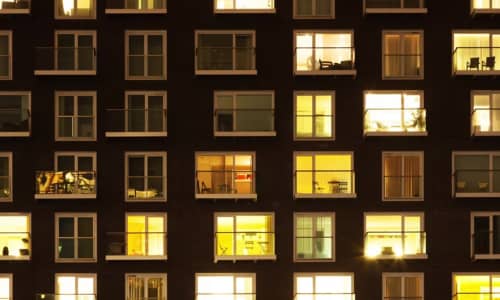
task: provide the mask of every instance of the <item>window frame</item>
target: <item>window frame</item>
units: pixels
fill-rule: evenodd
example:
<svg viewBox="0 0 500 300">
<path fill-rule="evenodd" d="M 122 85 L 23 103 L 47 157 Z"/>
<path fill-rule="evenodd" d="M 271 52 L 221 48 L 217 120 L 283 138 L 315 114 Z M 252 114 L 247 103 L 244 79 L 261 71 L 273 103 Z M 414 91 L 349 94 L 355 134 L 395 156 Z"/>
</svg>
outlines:
<svg viewBox="0 0 500 300">
<path fill-rule="evenodd" d="M 424 201 L 425 197 L 425 177 L 424 164 L 425 160 L 424 151 L 382 151 L 382 174 L 381 187 L 382 185 L 381 196 L 382 202 L 407 202 Z M 385 170 L 384 165 L 386 157 L 390 157 L 392 156 L 398 156 L 403 158 L 406 156 L 419 156 L 419 161 L 420 175 L 419 183 L 420 187 L 419 191 L 420 195 L 419 197 L 410 197 L 392 198 L 386 197 L 385 192 Z M 403 159 L 403 162 L 401 168 L 402 173 L 404 173 L 405 168 Z"/>
<path fill-rule="evenodd" d="M 313 90 L 309 91 L 303 90 L 298 91 L 294 91 L 294 115 L 293 120 L 294 132 L 293 141 L 309 141 L 326 140 L 330 140 L 334 141 L 336 138 L 336 110 L 335 112 L 336 104 L 336 92 L 333 90 L 327 90 L 323 91 L 319 90 Z M 313 107 L 314 113 L 311 117 L 313 122 L 311 137 L 298 137 L 297 132 L 297 117 L 298 119 L 297 110 L 297 98 L 302 95 L 313 96 Z M 326 115 L 321 115 L 316 113 L 316 96 L 323 96 L 327 95 L 331 96 L 331 109 L 332 113 L 331 118 L 332 118 L 331 127 L 332 137 L 317 137 L 315 128 L 316 120 L 317 116 L 328 116 Z"/>
<path fill-rule="evenodd" d="M 452 284 L 451 295 L 452 299 L 454 299 L 457 294 L 456 276 L 488 276 L 489 278 L 489 289 L 491 292 L 486 294 L 492 295 L 490 294 L 498 294 L 497 292 L 493 292 L 492 285 L 493 276 L 494 277 L 498 278 L 500 277 L 500 273 L 498 272 L 490 272 L 484 271 L 486 272 L 452 272 L 451 275 L 451 286 Z M 478 293 L 470 293 L 470 292 L 466 294 L 471 294 L 473 295 Z"/>
<path fill-rule="evenodd" d="M 336 262 L 336 218 L 335 212 L 328 212 L 294 212 L 294 221 L 293 225 L 294 227 L 293 234 L 294 236 L 293 251 L 294 257 L 292 262 L 297 263 L 307 262 L 305 263 L 314 262 Z M 331 221 L 331 230 L 332 234 L 331 241 L 331 258 L 327 259 L 311 258 L 312 259 L 302 258 L 298 257 L 297 249 L 298 247 L 297 242 L 298 238 L 297 233 L 297 222 L 299 217 L 309 217 L 313 218 L 313 229 L 316 227 L 314 223 L 318 217 L 329 217 Z M 309 238 L 313 241 L 318 236 L 314 236 Z"/>
<path fill-rule="evenodd" d="M 335 0 L 329 0 L 331 9 L 330 10 L 330 15 L 328 16 L 317 16 L 315 12 L 312 16 L 302 16 L 298 14 L 298 1 L 301 1 L 299 0 L 293 0 L 293 19 L 301 20 L 314 19 L 326 19 L 330 20 L 336 18 L 335 14 L 336 10 L 335 8 L 336 2 Z M 312 0 L 312 11 L 314 12 L 316 5 L 318 0 Z"/>
<path fill-rule="evenodd" d="M 54 19 L 57 20 L 96 20 L 97 18 L 97 11 L 96 0 L 89 0 L 92 8 L 91 11 L 91 16 L 69 16 L 59 15 L 58 9 L 59 3 L 60 2 L 64 0 L 54 0 Z M 80 9 L 77 7 L 75 8 L 75 7 L 79 0 L 74 0 L 74 8 L 72 9 Z"/>
<path fill-rule="evenodd" d="M 14 198 L 13 195 L 13 167 L 13 152 L 0 152 L 0 157 L 6 157 L 8 160 L 8 171 L 9 175 L 8 176 L 9 192 L 9 196 L 7 197 L 0 197 L 0 203 L 8 202 L 12 203 Z"/>
<path fill-rule="evenodd" d="M 0 261 L 12 260 L 27 261 L 31 261 L 33 248 L 32 245 L 32 217 L 31 219 L 32 213 L 30 212 L 0 212 L 0 217 L 9 216 L 27 217 L 26 218 L 29 232 L 25 232 L 29 235 L 29 241 L 28 246 L 29 254 L 27 255 L 13 256 L 15 255 L 0 256 Z"/>
<path fill-rule="evenodd" d="M 382 71 L 382 75 L 381 73 L 382 80 L 423 80 L 425 75 L 425 62 L 424 57 L 425 59 L 424 50 L 425 52 L 424 37 L 424 31 L 419 29 L 415 30 L 405 29 L 399 30 L 382 30 L 382 46 L 381 51 L 382 55 L 381 59 Z M 402 43 L 402 37 L 409 34 L 419 34 L 419 50 L 418 48 L 420 63 L 420 68 L 419 75 L 415 76 L 408 75 L 390 76 L 385 75 L 386 68 L 385 59 L 386 54 L 385 50 L 386 42 L 386 35 L 388 34 L 399 35 L 399 50 L 403 50 Z M 401 53 L 400 56 L 409 55 L 405 53 Z M 406 52 L 405 50 L 400 52 Z"/>
<path fill-rule="evenodd" d="M 236 279 L 241 278 L 241 277 L 248 278 L 248 277 L 252 278 L 252 289 L 253 295 L 256 295 L 256 273 L 237 273 L 233 272 L 227 273 L 204 273 L 196 272 L 195 275 L 195 299 L 197 300 L 199 295 L 198 278 L 203 276 L 210 277 L 225 277 L 232 276 L 234 285 L 233 286 L 233 292 L 231 295 L 236 299 L 237 294 L 238 295 L 247 295 L 243 293 L 235 293 L 236 287 Z M 251 298 L 254 299 L 256 298 Z"/>
<path fill-rule="evenodd" d="M 366 0 L 363 0 L 363 14 L 427 14 L 429 10 L 425 7 L 426 1 L 424 0 L 420 0 L 420 6 L 422 7 L 416 8 L 406 8 L 402 7 L 398 8 L 367 8 L 366 5 Z"/>
<path fill-rule="evenodd" d="M 27 0 L 26 2 L 28 3 L 28 8 L 0 8 L 0 14 L 15 14 L 13 15 L 20 14 L 30 14 L 31 6 L 31 0 Z"/>
<path fill-rule="evenodd" d="M 494 8 L 493 5 L 493 0 L 487 0 L 490 2 L 489 5 L 491 7 L 487 8 L 475 8 L 474 5 L 474 0 L 470 0 L 470 12 L 472 16 L 475 16 L 477 14 L 499 14 L 500 12 L 500 7 Z"/>
<path fill-rule="evenodd" d="M 498 156 L 500 159 L 500 151 L 461 151 L 463 150 L 456 151 L 452 150 L 452 154 L 451 157 L 452 161 L 451 168 L 451 190 L 453 198 L 491 198 L 500 197 L 500 192 L 457 192 L 455 184 L 455 172 L 456 174 L 455 157 L 458 156 L 463 155 L 467 156 L 472 155 L 487 155 L 489 158 L 489 169 L 483 171 L 488 171 L 489 175 L 488 179 L 488 183 L 493 183 L 492 179 L 493 175 L 491 171 L 494 170 L 493 165 L 493 157 Z"/>
<path fill-rule="evenodd" d="M 494 238 L 493 234 L 488 233 L 489 250 L 489 254 L 476 254 L 474 250 L 475 242 L 474 236 L 476 232 L 474 224 L 474 219 L 477 217 L 488 217 L 488 221 L 489 231 L 493 233 L 493 217 L 498 216 L 500 217 L 500 211 L 472 211 L 470 214 L 470 231 L 471 235 L 470 242 L 471 240 L 470 248 L 471 258 L 474 260 L 489 260 L 496 259 L 500 258 L 500 253 L 494 253 L 493 249 L 494 245 Z"/>
<path fill-rule="evenodd" d="M 167 0 L 162 0 L 163 4 L 165 8 L 144 9 L 126 8 L 110 8 L 106 7 L 105 10 L 105 14 L 126 14 L 130 15 L 139 14 L 144 14 L 148 15 L 155 14 L 167 14 Z M 136 0 L 139 1 L 141 0 Z"/>
<path fill-rule="evenodd" d="M 213 3 L 213 13 L 216 14 L 275 14 L 276 12 L 276 4 L 275 0 L 271 0 L 273 5 L 271 6 L 274 8 L 254 8 L 248 9 L 234 8 L 236 0 L 232 0 L 233 2 L 233 8 L 231 9 L 218 9 L 217 6 L 217 0 L 213 0 L 212 5 Z"/>
<path fill-rule="evenodd" d="M 451 70 L 451 76 L 460 76 L 464 75 L 475 76 L 485 76 L 500 75 L 500 70 L 459 70 L 455 64 L 455 50 L 459 47 L 455 47 L 455 34 L 489 34 L 489 40 L 488 47 L 483 48 L 492 48 L 492 35 L 500 35 L 500 29 L 451 29 L 451 50 L 450 54 Z"/>
<path fill-rule="evenodd" d="M 82 91 L 56 90 L 54 93 L 55 101 L 54 110 L 55 118 L 54 131 L 55 141 L 97 141 L 97 91 Z M 92 137 L 82 137 L 78 136 L 64 137 L 59 136 L 59 118 L 66 117 L 61 115 L 60 114 L 59 109 L 60 97 L 67 97 L 70 96 L 73 98 L 73 114 L 71 117 L 73 121 L 75 133 L 78 133 L 78 106 L 78 100 L 80 96 L 88 96 L 92 97 L 92 127 L 93 125 L 92 133 Z"/>
<path fill-rule="evenodd" d="M 167 237 L 168 231 L 168 217 L 166 212 L 154 212 L 148 211 L 150 212 L 125 212 L 125 230 L 127 245 L 128 243 L 128 233 L 129 235 L 128 227 L 128 216 L 141 216 L 145 217 L 145 223 L 146 225 L 149 217 L 163 217 L 165 239 L 163 247 L 164 252 L 163 255 L 127 255 L 128 251 L 128 248 L 125 248 L 126 254 L 119 257 L 123 260 L 167 260 L 168 256 L 168 241 Z M 144 233 L 149 234 L 149 230 L 145 224 L 145 231 Z"/>
<path fill-rule="evenodd" d="M 7 66 L 8 70 L 8 75 L 6 76 L 0 76 L 0 82 L 4 80 L 13 80 L 13 43 L 12 34 L 13 36 L 12 30 L 0 30 L 0 36 L 7 36 L 8 44 L 8 55 L 7 53 L 8 59 L 8 64 Z M 1 13 L 2 9 L 0 9 Z"/>
<path fill-rule="evenodd" d="M 59 212 L 55 212 L 55 238 L 54 257 L 56 263 L 93 263 L 97 262 L 97 245 L 98 241 L 97 236 L 97 213 L 79 213 Z M 93 258 L 77 258 L 78 244 L 78 218 L 92 218 L 93 244 Z M 73 218 L 74 222 L 74 227 L 73 232 L 74 236 L 70 239 L 74 239 L 74 250 L 75 258 L 60 258 L 58 254 L 58 241 L 61 239 L 59 231 L 59 220 L 62 218 Z"/>
<path fill-rule="evenodd" d="M 31 135 L 31 118 L 31 91 L 0 91 L 0 96 L 19 96 L 23 97 L 26 96 L 28 100 L 28 131 L 0 131 L 0 137 L 30 137 Z"/>
<path fill-rule="evenodd" d="M 9 290 L 9 294 L 7 299 L 1 298 L 0 299 L 9 300 L 13 300 L 13 273 L 0 273 L 0 279 L 4 278 L 8 280 Z"/>
<path fill-rule="evenodd" d="M 131 151 L 126 151 L 125 154 L 125 171 L 124 186 L 125 202 L 166 202 L 168 198 L 167 195 L 168 190 L 167 187 L 168 180 L 167 179 L 167 151 L 149 151 L 145 152 Z M 143 157 L 144 161 L 144 182 L 147 183 L 149 182 L 148 176 L 147 174 L 149 170 L 148 161 L 149 157 L 162 157 L 162 170 L 163 174 L 162 178 L 163 192 L 162 190 L 163 196 L 159 197 L 149 198 L 145 198 L 129 197 L 128 193 L 129 185 L 128 181 L 129 179 L 129 158 L 132 156 L 139 156 Z M 147 184 L 144 186 L 147 187 Z"/>
<path fill-rule="evenodd" d="M 312 295 L 316 296 L 317 295 L 316 290 L 315 283 L 317 275 L 318 276 L 349 276 L 351 280 L 351 293 L 352 299 L 354 299 L 356 289 L 355 284 L 355 277 L 354 279 L 355 274 L 352 272 L 294 272 L 293 275 L 293 291 L 294 299 L 296 299 L 298 294 L 297 289 L 297 278 L 300 277 L 308 277 L 312 279 L 313 280 L 312 285 L 313 290 Z"/>
<path fill-rule="evenodd" d="M 470 94 L 471 102 L 470 100 L 471 108 L 471 136 L 500 136 L 500 130 L 496 131 L 492 130 L 486 131 L 475 130 L 475 126 L 479 126 L 474 124 L 474 110 L 475 112 L 474 106 L 475 96 L 483 96 L 487 95 L 489 98 L 489 102 L 490 106 L 489 111 L 490 123 L 490 127 L 492 127 L 491 122 L 493 111 L 491 106 L 492 102 L 492 96 L 498 94 L 500 98 L 500 90 L 471 90 Z M 498 108 L 500 112 L 500 105 Z"/>
<path fill-rule="evenodd" d="M 125 30 L 125 61 L 124 65 L 125 71 L 125 80 L 167 80 L 167 62 L 168 58 L 167 47 L 167 30 Z M 148 42 L 148 38 L 150 35 L 155 36 L 162 36 L 162 56 L 163 60 L 162 71 L 163 74 L 159 76 L 147 75 L 148 71 L 148 51 L 149 47 Z M 143 48 L 144 52 L 142 56 L 143 56 L 144 68 L 144 75 L 138 76 L 130 75 L 129 55 L 130 49 L 129 50 L 131 36 L 142 36 L 144 40 L 143 44 Z"/>
<path fill-rule="evenodd" d="M 167 299 L 168 291 L 168 283 L 167 281 L 168 277 L 167 273 L 125 273 L 124 275 L 125 289 L 125 299 L 136 299 L 136 298 L 129 295 L 129 288 L 128 279 L 129 277 L 142 278 L 146 280 L 154 278 L 161 278 L 163 282 L 163 288 L 165 295 L 163 298 L 157 298 L 162 300 Z M 139 296 L 139 299 L 151 299 L 145 296 L 147 295 L 141 295 L 143 296 Z M 148 293 L 148 288 L 144 288 L 144 293 Z"/>
<path fill-rule="evenodd" d="M 54 295 L 60 295 L 58 289 L 57 290 L 58 284 L 58 277 L 72 277 L 75 281 L 75 289 L 78 290 L 78 279 L 81 278 L 92 278 L 93 282 L 93 289 L 95 293 L 95 294 L 92 295 L 97 299 L 97 273 L 87 273 L 81 272 L 83 273 L 55 273 L 54 276 Z M 79 294 L 68 294 L 66 295 L 72 296 L 89 295 L 87 294 L 82 294 L 78 293 Z"/>
<path fill-rule="evenodd" d="M 386 282 L 387 278 L 398 278 L 404 282 L 404 279 L 408 277 L 421 278 L 422 284 L 420 291 L 422 298 L 414 298 L 417 300 L 425 300 L 425 278 L 423 272 L 382 272 L 382 299 L 392 300 L 399 299 L 407 299 L 405 288 L 404 284 L 400 285 L 402 286 L 401 294 L 401 298 L 397 297 L 386 297 Z M 412 296 L 407 298 L 414 299 Z"/>
<path fill-rule="evenodd" d="M 72 35 L 75 42 L 75 49 L 79 49 L 78 40 L 78 36 L 91 36 L 94 53 L 93 60 L 93 70 L 81 70 L 78 68 L 71 70 L 62 70 L 57 68 L 58 62 L 58 57 L 56 53 L 54 53 L 54 66 L 52 70 L 35 70 L 35 75 L 97 75 L 97 67 L 98 63 L 97 58 L 97 30 L 54 30 L 54 41 L 55 49 L 59 49 L 58 40 L 58 36 L 61 34 Z M 78 59 L 77 58 L 74 63 L 76 67 L 78 63 Z M 75 51 L 75 57 L 78 57 L 78 51 Z"/>
</svg>

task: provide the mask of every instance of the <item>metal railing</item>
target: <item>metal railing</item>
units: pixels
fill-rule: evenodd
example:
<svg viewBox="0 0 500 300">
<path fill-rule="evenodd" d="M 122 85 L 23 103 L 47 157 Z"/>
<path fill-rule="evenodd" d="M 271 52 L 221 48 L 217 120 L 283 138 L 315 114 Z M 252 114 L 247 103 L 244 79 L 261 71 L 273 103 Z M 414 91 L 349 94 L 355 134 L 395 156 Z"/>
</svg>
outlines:
<svg viewBox="0 0 500 300">
<path fill-rule="evenodd" d="M 60 294 L 42 293 L 38 293 L 34 296 L 36 300 L 95 300 L 97 299 L 96 294 Z"/>
<path fill-rule="evenodd" d="M 334 237 L 333 235 L 327 236 L 301 236 L 297 235 L 295 239 L 296 239 L 296 257 L 298 260 L 319 259 L 331 259 L 333 254 L 333 245 Z M 329 252 L 324 254 L 322 249 L 328 247 L 325 245 L 330 245 Z M 310 251 L 305 252 L 303 248 L 305 248 Z"/>
<path fill-rule="evenodd" d="M 113 256 L 143 256 L 162 255 L 166 255 L 167 251 L 167 232 L 107 232 L 107 242 L 106 255 Z"/>
<path fill-rule="evenodd" d="M 31 254 L 31 234 L 28 232 L 0 232 L 0 256 L 21 257 L 29 257 Z"/>
<path fill-rule="evenodd" d="M 465 170 L 457 170 L 453 173 L 452 178 L 454 183 L 455 193 L 485 193 L 500 192 L 500 169 L 493 169 L 489 170 L 485 169 L 469 169 Z"/>
<path fill-rule="evenodd" d="M 296 65 L 296 71 L 315 71 L 319 70 L 323 71 L 332 70 L 355 70 L 355 47 L 295 47 Z"/>
<path fill-rule="evenodd" d="M 499 65 L 496 61 L 496 56 L 500 57 L 500 47 L 456 47 L 452 53 L 453 57 L 453 66 L 454 72 L 461 71 L 471 71 L 478 72 L 500 70 Z"/>
<path fill-rule="evenodd" d="M 132 198 L 141 199 L 148 199 L 155 198 L 164 197 L 164 190 L 165 176 L 130 176 L 130 175 L 126 178 L 128 179 L 127 192 L 127 196 L 130 200 Z"/>
<path fill-rule="evenodd" d="M 2 2 L 0 8 L 0 14 L 2 10 L 7 10 L 26 9 L 30 9 L 31 0 L 14 0 L 9 2 L 5 1 Z"/>
<path fill-rule="evenodd" d="M 255 70 L 255 47 L 210 47 L 200 46 L 196 48 L 197 70 L 203 71 L 204 70 L 208 71 L 213 70 L 213 71 L 220 70 Z"/>
<path fill-rule="evenodd" d="M 197 191 L 198 194 L 250 194 L 255 193 L 255 184 L 254 180 L 255 176 L 255 171 L 249 170 L 231 170 L 209 171 L 200 170 L 196 171 Z"/>
<path fill-rule="evenodd" d="M 319 299 L 350 300 L 355 300 L 355 293 L 329 293 L 323 292 L 319 293 L 297 293 L 293 296 L 295 300 L 306 299 Z"/>
<path fill-rule="evenodd" d="M 96 171 L 36 171 L 36 194 L 96 194 Z"/>
<path fill-rule="evenodd" d="M 500 108 L 476 108 L 472 111 L 471 118 L 472 120 L 473 134 L 478 134 L 484 132 L 500 132 L 500 122 L 497 121 L 500 120 Z M 483 126 L 483 120 L 486 121 Z"/>
<path fill-rule="evenodd" d="M 167 132 L 167 109 L 159 109 L 129 108 L 127 109 L 107 109 L 107 116 L 106 120 L 107 126 L 107 131 L 116 132 L 135 132 L 139 133 L 152 132 Z"/>
<path fill-rule="evenodd" d="M 426 132 L 426 109 L 422 108 L 373 108 L 365 110 L 364 118 L 365 128 L 365 133 L 370 132 Z"/>
<path fill-rule="evenodd" d="M 36 64 L 35 70 L 45 71 L 49 70 L 58 71 L 96 71 L 96 48 L 90 47 L 81 47 L 77 48 L 71 47 L 36 47 L 36 54 L 35 58 Z"/>
<path fill-rule="evenodd" d="M 425 8 L 425 1 L 423 0 L 365 0 L 365 8 L 369 9 L 372 8 L 382 8 L 403 9 Z"/>
<path fill-rule="evenodd" d="M 263 132 L 270 131 L 274 131 L 274 109 L 215 109 L 215 116 L 217 127 L 217 131 L 225 132 L 238 131 Z"/>
<path fill-rule="evenodd" d="M 162 9 L 166 9 L 166 0 L 106 0 L 106 9 L 127 9 L 145 11 L 149 10 Z"/>
<path fill-rule="evenodd" d="M 482 231 L 477 231 L 471 235 L 471 241 L 473 246 L 472 249 L 473 253 L 472 254 L 473 256 L 477 254 L 500 254 L 500 243 L 498 243 L 498 232 L 492 231 L 484 230 Z"/>
<path fill-rule="evenodd" d="M 492 292 L 466 292 L 456 293 L 452 295 L 452 300 L 468 300 L 472 299 L 477 300 L 475 299 L 488 300 L 492 300 L 499 299 L 500 297 L 500 293 L 498 292 L 490 291 Z M 487 287 L 491 290 L 489 286 Z"/>
<path fill-rule="evenodd" d="M 423 75 L 422 60 L 423 56 L 420 54 L 384 54 L 384 77 L 417 77 Z"/>
<path fill-rule="evenodd" d="M 13 108 L 0 108 L 0 132 L 30 132 L 30 125 L 31 115 L 29 109 Z"/>
<path fill-rule="evenodd" d="M 372 256 L 391 256 L 420 255 L 426 254 L 426 235 L 425 231 L 374 231 L 365 233 L 365 255 Z"/>
<path fill-rule="evenodd" d="M 295 172 L 296 188 L 296 192 L 302 194 L 306 193 L 319 194 L 350 194 L 354 193 L 355 173 L 351 170 L 298 170 Z M 307 191 L 303 191 L 302 189 L 307 189 Z"/>
<path fill-rule="evenodd" d="M 261 256 L 274 255 L 275 253 L 274 240 L 275 232 L 215 232 L 215 243 L 217 248 L 216 252 L 218 256 L 256 256 L 263 255 Z"/>
<path fill-rule="evenodd" d="M 384 198 L 421 198 L 423 195 L 423 176 L 419 175 L 408 175 L 406 176 L 401 175 L 397 176 L 384 176 Z"/>
</svg>

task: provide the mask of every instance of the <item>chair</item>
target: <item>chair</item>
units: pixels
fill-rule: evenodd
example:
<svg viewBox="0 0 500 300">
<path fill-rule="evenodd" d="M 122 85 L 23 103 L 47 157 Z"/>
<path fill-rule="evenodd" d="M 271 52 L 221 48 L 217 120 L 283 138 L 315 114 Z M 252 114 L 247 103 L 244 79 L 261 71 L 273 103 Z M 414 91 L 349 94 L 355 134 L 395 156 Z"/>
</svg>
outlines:
<svg viewBox="0 0 500 300">
<path fill-rule="evenodd" d="M 495 65 L 495 56 L 491 56 L 486 58 L 486 61 L 482 61 L 481 64 L 481 68 L 483 69 L 485 67 L 491 69 L 489 70 L 493 70 Z"/>
<path fill-rule="evenodd" d="M 471 57 L 469 62 L 467 62 L 466 67 L 467 70 L 475 69 L 479 71 L 479 57 Z"/>
<path fill-rule="evenodd" d="M 319 60 L 320 66 L 320 70 L 329 70 L 334 69 L 334 65 L 332 61 L 324 61 L 320 59 Z"/>
<path fill-rule="evenodd" d="M 464 181 L 457 181 L 457 190 L 462 191 L 464 191 L 466 187 L 466 182 Z"/>
<path fill-rule="evenodd" d="M 483 191 L 488 191 L 488 182 L 478 182 L 478 187 L 480 191 L 485 192 Z"/>
<path fill-rule="evenodd" d="M 203 180 L 201 183 L 201 193 L 211 193 L 211 188 L 208 188 L 204 182 Z"/>
</svg>

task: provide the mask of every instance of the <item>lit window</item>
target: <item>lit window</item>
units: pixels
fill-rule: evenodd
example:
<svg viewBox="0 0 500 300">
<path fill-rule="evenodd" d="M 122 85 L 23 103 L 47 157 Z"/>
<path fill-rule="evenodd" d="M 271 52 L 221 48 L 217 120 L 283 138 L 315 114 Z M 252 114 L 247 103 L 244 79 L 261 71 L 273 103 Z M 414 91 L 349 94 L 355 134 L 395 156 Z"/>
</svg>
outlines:
<svg viewBox="0 0 500 300">
<path fill-rule="evenodd" d="M 167 165 L 165 152 L 150 152 L 146 153 L 138 152 L 128 152 L 126 155 L 126 189 L 127 201 L 152 201 L 157 200 L 162 201 L 166 201 L 166 171 Z"/>
<path fill-rule="evenodd" d="M 473 14 L 478 13 L 499 13 L 500 11 L 500 0 L 471 0 L 472 7 L 472 12 Z"/>
<path fill-rule="evenodd" d="M 475 259 L 497 259 L 500 255 L 500 245 L 498 242 L 500 239 L 500 213 L 496 212 L 471 213 L 471 221 L 472 225 L 471 240 L 472 243 L 471 248 L 472 251 L 471 256 Z"/>
<path fill-rule="evenodd" d="M 296 31 L 294 34 L 295 39 L 294 64 L 294 70 L 295 74 L 300 75 L 356 75 L 354 51 L 354 35 L 352 31 L 327 31 L 323 32 L 305 31 Z"/>
<path fill-rule="evenodd" d="M 471 126 L 472 124 L 471 133 L 473 135 L 500 135 L 500 91 L 472 91 L 472 107 Z"/>
<path fill-rule="evenodd" d="M 468 32 L 464 33 L 458 32 L 453 32 L 453 73 L 456 75 L 496 75 L 500 74 L 500 64 L 496 64 L 496 57 L 500 57 L 500 34 L 496 33 L 483 31 L 484 32 Z"/>
<path fill-rule="evenodd" d="M 274 215 L 271 213 L 253 213 L 249 214 L 241 213 L 215 213 L 215 261 L 222 260 L 256 260 L 265 259 L 276 260 L 274 245 L 275 238 L 274 233 Z"/>
<path fill-rule="evenodd" d="M 126 274 L 126 300 L 167 300 L 167 278 L 166 274 L 142 274 L 139 273 L 135 274 Z"/>
<path fill-rule="evenodd" d="M 425 0 L 363 0 L 364 10 L 365 13 L 408 13 L 413 14 L 423 13 L 423 14 L 427 13 L 427 9 L 425 6 Z"/>
<path fill-rule="evenodd" d="M 423 214 L 399 213 L 390 214 L 374 213 L 365 214 L 365 257 L 370 258 L 426 258 L 426 238 L 424 228 L 424 218 Z"/>
<path fill-rule="evenodd" d="M 353 159 L 353 153 L 320 152 L 318 153 L 306 152 L 295 153 L 295 197 L 299 198 L 303 197 L 307 198 L 324 197 L 355 197 L 355 187 Z"/>
<path fill-rule="evenodd" d="M 334 139 L 335 135 L 335 118 L 334 114 L 335 110 L 335 96 L 334 92 L 310 92 L 303 91 L 295 93 L 295 139 L 313 140 L 320 139 Z"/>
<path fill-rule="evenodd" d="M 68 262 L 81 261 L 94 262 L 97 260 L 96 241 L 96 214 L 85 214 L 57 213 L 56 218 L 56 262 Z"/>
<path fill-rule="evenodd" d="M 216 91 L 214 98 L 214 130 L 216 136 L 271 136 L 276 135 L 274 127 L 274 92 L 254 91 Z"/>
<path fill-rule="evenodd" d="M 500 153 L 492 152 L 455 152 L 453 155 L 453 184 L 455 197 L 498 197 L 500 194 Z"/>
<path fill-rule="evenodd" d="M 125 45 L 126 53 L 126 80 L 161 80 L 166 79 L 167 65 L 167 35 L 166 31 L 126 31 L 126 47 Z"/>
<path fill-rule="evenodd" d="M 0 299 L 5 300 L 12 300 L 13 298 L 13 291 L 12 287 L 13 283 L 12 274 L 10 274 L 0 273 Z"/>
<path fill-rule="evenodd" d="M 107 125 L 106 137 L 154 137 L 167 136 L 167 112 L 166 107 L 167 103 L 166 98 L 167 96 L 165 91 L 127 91 L 125 97 L 125 108 L 113 109 L 108 109 Z"/>
<path fill-rule="evenodd" d="M 4 152 L 0 152 L 0 202 L 9 201 L 13 201 L 12 192 L 12 153 Z"/>
<path fill-rule="evenodd" d="M 423 65 L 423 32 L 402 31 L 383 31 L 383 78 L 388 79 L 423 79 Z"/>
<path fill-rule="evenodd" d="M 97 275 L 88 273 L 88 274 L 81 273 L 79 274 L 56 274 L 56 289 L 54 297 L 50 297 L 50 299 L 54 298 L 57 299 L 78 300 L 82 299 L 89 300 L 93 300 L 97 299 L 96 276 Z"/>
<path fill-rule="evenodd" d="M 257 75 L 255 63 L 255 31 L 196 31 L 195 73 L 199 75 L 232 75 Z"/>
<path fill-rule="evenodd" d="M 335 261 L 335 218 L 333 213 L 295 213 L 295 261 Z"/>
<path fill-rule="evenodd" d="M 423 92 L 419 91 L 366 91 L 364 98 L 365 109 L 364 120 L 364 135 L 427 135 L 426 122 L 426 111 L 424 107 Z"/>
<path fill-rule="evenodd" d="M 215 13 L 275 13 L 274 0 L 214 0 Z"/>
<path fill-rule="evenodd" d="M 12 79 L 12 31 L 0 31 L 0 80 L 8 80 Z"/>
<path fill-rule="evenodd" d="M 256 199 L 257 195 L 255 189 L 255 155 L 252 153 L 240 153 L 196 153 L 196 198 L 228 198 L 232 199 L 239 198 L 245 198 Z"/>
<path fill-rule="evenodd" d="M 423 273 L 383 273 L 383 295 L 382 299 L 389 300 L 411 299 L 418 300 L 424 300 L 424 277 Z"/>
<path fill-rule="evenodd" d="M 65 92 L 59 91 L 55 93 L 56 95 L 56 121 L 55 132 L 56 140 L 73 141 L 95 141 L 96 137 L 96 92 Z"/>
<path fill-rule="evenodd" d="M 17 259 L 26 260 L 30 259 L 31 253 L 31 234 L 30 215 L 26 214 L 2 213 L 0 215 L 0 245 L 2 253 L 0 260 L 8 260 Z"/>
<path fill-rule="evenodd" d="M 394 201 L 423 200 L 423 152 L 383 152 L 383 168 L 383 200 Z"/>
<path fill-rule="evenodd" d="M 326 299 L 351 300 L 355 299 L 354 288 L 354 275 L 347 273 L 294 273 L 294 300 Z"/>
<path fill-rule="evenodd" d="M 246 300 L 255 299 L 256 288 L 255 277 L 255 273 L 196 273 L 196 300 L 206 300 L 223 299 L 221 300 L 237 299 Z"/>
<path fill-rule="evenodd" d="M 497 299 L 500 289 L 500 274 L 494 273 L 478 273 L 459 273 L 453 274 L 453 280 L 452 287 L 453 285 L 452 298 L 454 300 L 461 300 L 490 299 Z"/>
<path fill-rule="evenodd" d="M 110 1 L 106 1 L 106 6 L 105 13 L 108 14 L 163 14 L 167 13 L 166 0 L 130 0 Z"/>
<path fill-rule="evenodd" d="M 95 0 L 55 0 L 56 3 L 55 12 L 56 19 L 96 19 L 96 5 Z"/>
<path fill-rule="evenodd" d="M 294 19 L 305 19 L 309 18 L 322 19 L 330 19 L 334 18 L 335 0 L 294 0 Z"/>
<path fill-rule="evenodd" d="M 31 125 L 31 112 L 30 108 L 31 104 L 31 92 L 23 92 L 17 91 L 15 92 L 0 92 L 0 136 L 7 136 L 26 137 L 30 135 Z"/>
<path fill-rule="evenodd" d="M 29 14 L 30 12 L 30 8 L 31 0 L 0 0 L 0 14 Z"/>
</svg>

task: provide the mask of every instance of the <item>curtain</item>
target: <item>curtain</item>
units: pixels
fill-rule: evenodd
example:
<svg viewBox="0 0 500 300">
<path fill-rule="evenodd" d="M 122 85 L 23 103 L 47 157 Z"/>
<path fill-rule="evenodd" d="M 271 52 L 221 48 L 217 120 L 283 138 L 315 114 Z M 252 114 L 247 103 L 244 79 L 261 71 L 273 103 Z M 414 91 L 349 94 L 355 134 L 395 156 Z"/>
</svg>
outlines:
<svg viewBox="0 0 500 300">
<path fill-rule="evenodd" d="M 402 63 L 403 67 L 402 74 L 400 75 L 407 76 L 415 76 L 419 75 L 420 69 L 420 34 L 407 34 L 403 36 L 402 43 L 403 51 L 401 59 L 404 61 Z"/>
<path fill-rule="evenodd" d="M 389 156 L 384 158 L 384 194 L 386 198 L 396 198 L 401 197 L 401 184 L 402 156 Z"/>
<path fill-rule="evenodd" d="M 128 300 L 142 300 L 144 297 L 145 292 L 144 291 L 145 287 L 144 286 L 144 280 L 143 278 L 129 277 L 128 280 Z"/>
<path fill-rule="evenodd" d="M 406 197 L 417 197 L 421 196 L 420 191 L 421 181 L 420 160 L 418 156 L 405 156 L 404 159 L 403 189 L 404 187 L 403 194 Z"/>
</svg>

